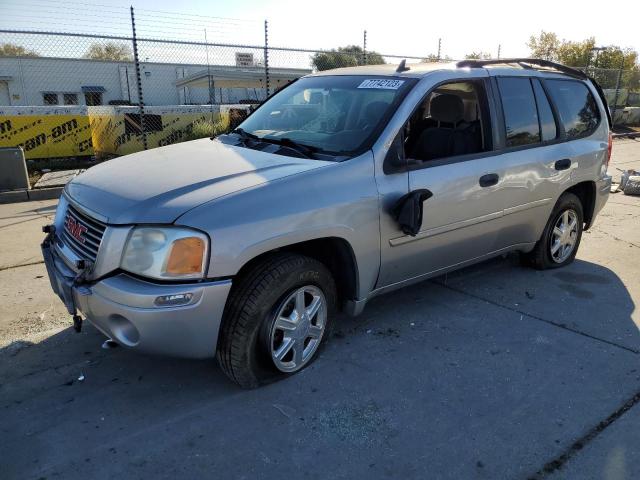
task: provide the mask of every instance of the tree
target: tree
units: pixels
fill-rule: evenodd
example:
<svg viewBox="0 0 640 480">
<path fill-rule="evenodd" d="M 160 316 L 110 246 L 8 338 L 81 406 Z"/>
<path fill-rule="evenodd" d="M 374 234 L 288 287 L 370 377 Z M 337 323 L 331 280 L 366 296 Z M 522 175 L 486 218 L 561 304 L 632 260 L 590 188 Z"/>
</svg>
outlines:
<svg viewBox="0 0 640 480">
<path fill-rule="evenodd" d="M 92 43 L 84 57 L 85 58 L 96 60 L 123 61 L 132 61 L 132 54 L 131 49 L 128 45 L 111 42 L 105 43 Z"/>
<path fill-rule="evenodd" d="M 447 55 L 443 57 L 437 58 L 439 57 L 435 54 L 430 54 L 421 60 L 421 62 L 426 63 L 435 63 L 441 61 L 447 62 L 449 61 L 453 61 L 451 57 Z"/>
<path fill-rule="evenodd" d="M 551 32 L 540 31 L 542 32 L 537 36 L 532 35 L 527 43 L 527 45 L 531 52 L 531 57 L 549 60 L 553 60 L 557 59 L 557 54 L 560 42 L 556 34 Z"/>
<path fill-rule="evenodd" d="M 39 56 L 34 50 L 29 50 L 22 46 L 10 43 L 0 44 L 0 57 L 37 57 Z"/>
<path fill-rule="evenodd" d="M 319 52 L 313 55 L 311 60 L 314 67 L 320 71 L 336 68 L 365 65 L 371 65 L 386 64 L 385 60 L 379 53 L 371 51 L 365 52 L 360 46 L 354 45 L 343 47 L 326 52 Z"/>
<path fill-rule="evenodd" d="M 484 59 L 488 59 L 492 58 L 491 54 L 486 52 L 478 51 L 474 51 L 469 54 L 465 55 L 465 59 L 479 59 L 477 60 Z"/>
</svg>

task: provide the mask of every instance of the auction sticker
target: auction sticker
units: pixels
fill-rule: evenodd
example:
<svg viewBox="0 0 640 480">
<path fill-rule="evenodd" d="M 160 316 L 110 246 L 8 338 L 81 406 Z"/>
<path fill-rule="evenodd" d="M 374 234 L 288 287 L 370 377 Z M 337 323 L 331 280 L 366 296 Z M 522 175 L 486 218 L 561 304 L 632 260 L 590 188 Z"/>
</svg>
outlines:
<svg viewBox="0 0 640 480">
<path fill-rule="evenodd" d="M 362 82 L 357 88 L 382 89 L 388 89 L 395 90 L 399 88 L 404 82 L 404 80 L 386 79 L 367 79 Z"/>
</svg>

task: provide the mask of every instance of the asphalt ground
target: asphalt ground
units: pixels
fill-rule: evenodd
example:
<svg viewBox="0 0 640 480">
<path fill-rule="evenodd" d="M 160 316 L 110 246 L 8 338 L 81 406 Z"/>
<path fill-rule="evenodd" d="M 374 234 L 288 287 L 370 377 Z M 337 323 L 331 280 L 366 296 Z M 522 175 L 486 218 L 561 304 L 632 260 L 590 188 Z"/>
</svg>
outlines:
<svg viewBox="0 0 640 480">
<path fill-rule="evenodd" d="M 521 267 L 515 255 L 497 259 L 374 299 L 359 318 L 339 317 L 336 332 L 316 363 L 296 376 L 257 390 L 243 391 L 228 381 L 214 361 L 194 361 L 148 356 L 122 349 L 102 350 L 103 336 L 88 324 L 78 335 L 59 299 L 52 294 L 39 251 L 40 227 L 51 221 L 56 201 L 0 205 L 0 477 L 4 479 L 211 478 L 299 478 L 604 479 L 640 479 L 640 313 L 635 304 L 640 297 L 640 197 L 613 194 L 591 230 L 585 233 L 576 261 L 565 269 L 541 272 Z M 615 167 L 640 169 L 640 140 L 616 140 L 611 172 L 620 175 Z"/>
</svg>

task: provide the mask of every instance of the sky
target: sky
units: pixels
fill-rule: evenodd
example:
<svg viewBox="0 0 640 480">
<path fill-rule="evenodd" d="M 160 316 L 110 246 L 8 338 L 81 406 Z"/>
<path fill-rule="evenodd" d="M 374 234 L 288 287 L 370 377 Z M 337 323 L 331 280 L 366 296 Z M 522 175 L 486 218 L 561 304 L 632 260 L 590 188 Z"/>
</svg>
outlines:
<svg viewBox="0 0 640 480">
<path fill-rule="evenodd" d="M 506 2 L 495 0 L 443 2 L 408 0 L 393 2 L 326 0 L 320 2 L 281 0 L 197 0 L 177 2 L 173 0 L 74 0 L 62 2 L 51 0 L 0 0 L 0 28 L 13 28 L 100 32 L 114 34 L 128 34 L 128 6 L 134 5 L 142 33 L 159 37 L 185 36 L 201 39 L 205 27 L 209 42 L 261 44 L 263 40 L 263 20 L 269 19 L 271 45 L 304 48 L 318 48 L 327 49 L 349 44 L 363 44 L 363 31 L 367 29 L 368 49 L 383 53 L 421 57 L 437 52 L 438 39 L 442 39 L 442 54 L 458 59 L 473 51 L 484 51 L 496 57 L 499 44 L 502 57 L 525 56 L 529 53 L 526 43 L 530 35 L 538 33 L 542 30 L 556 32 L 560 38 L 578 41 L 594 35 L 598 45 L 615 45 L 640 49 L 640 0 L 620 0 L 609 10 L 592 0 L 537 0 L 529 2 Z M 624 19 L 636 19 L 625 26 Z"/>
</svg>

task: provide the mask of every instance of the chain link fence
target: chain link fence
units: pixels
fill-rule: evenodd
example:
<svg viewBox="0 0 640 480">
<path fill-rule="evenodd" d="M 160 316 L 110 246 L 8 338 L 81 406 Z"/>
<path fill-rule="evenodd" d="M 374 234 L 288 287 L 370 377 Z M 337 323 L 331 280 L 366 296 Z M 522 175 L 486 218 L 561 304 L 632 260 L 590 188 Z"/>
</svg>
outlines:
<svg viewBox="0 0 640 480">
<path fill-rule="evenodd" d="M 33 18 L 24 19 L 30 29 L 15 17 L 11 28 L 0 28 L 0 146 L 22 146 L 31 168 L 74 166 L 80 162 L 93 161 L 225 132 L 239 123 L 254 106 L 291 81 L 314 71 L 365 65 L 408 63 L 439 60 L 441 53 L 421 56 L 385 54 L 367 50 L 365 31 L 362 44 L 330 50 L 302 49 L 271 45 L 268 22 L 198 16 L 178 13 L 110 7 L 108 21 L 91 14 L 51 14 L 65 32 L 33 30 Z M 640 110 L 640 76 L 637 71 L 588 68 L 588 73 L 600 83 L 605 91 L 616 124 L 640 122 L 635 116 Z"/>
</svg>

